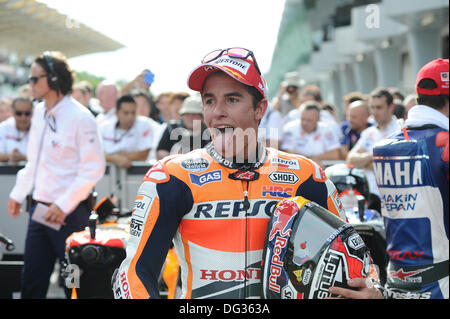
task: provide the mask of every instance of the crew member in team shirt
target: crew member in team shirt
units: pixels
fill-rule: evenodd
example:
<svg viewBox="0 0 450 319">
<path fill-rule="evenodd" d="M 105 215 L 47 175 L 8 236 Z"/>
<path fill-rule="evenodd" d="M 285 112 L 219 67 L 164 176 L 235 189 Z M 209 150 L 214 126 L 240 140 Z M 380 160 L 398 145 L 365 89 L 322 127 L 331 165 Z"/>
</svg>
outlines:
<svg viewBox="0 0 450 319">
<path fill-rule="evenodd" d="M 375 144 L 381 140 L 386 138 L 397 130 L 399 126 L 397 119 L 393 114 L 394 110 L 393 96 L 391 94 L 387 89 L 379 88 L 370 93 L 369 104 L 376 124 L 369 127 L 361 132 L 360 138 L 356 144 L 348 154 L 346 160 L 348 163 L 353 165 L 358 168 L 364 169 L 368 179 L 370 192 L 378 196 L 380 196 L 373 171 L 373 158 L 372 151 Z"/>
<path fill-rule="evenodd" d="M 71 233 L 83 230 L 87 226 L 92 207 L 89 199 L 92 189 L 105 173 L 105 161 L 100 136 L 95 118 L 86 108 L 70 96 L 75 74 L 68 64 L 65 56 L 60 52 L 54 52 L 45 52 L 34 60 L 31 66 L 29 81 L 34 98 L 42 101 L 34 107 L 27 151 L 27 164 L 17 174 L 16 182 L 9 195 L 8 212 L 11 217 L 16 218 L 21 214 L 22 204 L 29 194 L 32 200 L 25 243 L 24 264 L 22 272 L 21 295 L 23 299 L 42 299 L 46 297 L 50 279 L 56 260 L 65 261 L 65 241 Z M 42 215 L 43 219 L 37 218 Z"/>
<path fill-rule="evenodd" d="M 335 132 L 329 127 L 320 122 L 320 107 L 316 101 L 306 101 L 300 108 L 300 118 L 286 124 L 283 130 L 281 149 L 288 152 L 305 156 L 317 162 L 325 160 L 339 160 L 339 154 L 340 147 L 339 138 Z"/>
<path fill-rule="evenodd" d="M 348 125 L 341 126 L 342 131 L 341 144 L 341 159 L 345 160 L 347 156 L 349 151 L 355 146 L 358 141 L 363 130 L 373 125 L 369 122 L 370 110 L 367 101 L 362 100 L 358 100 L 353 102 L 349 105 L 347 113 Z"/>
<path fill-rule="evenodd" d="M 26 161 L 27 157 L 27 150 L 33 105 L 30 98 L 21 96 L 14 99 L 12 103 L 13 116 L 0 124 L 0 162 L 8 162 L 12 164 L 22 161 Z"/>
<path fill-rule="evenodd" d="M 146 161 L 149 153 L 153 144 L 153 128 L 149 118 L 136 115 L 137 105 L 135 100 L 132 95 L 123 95 L 117 100 L 116 107 L 116 116 L 117 120 L 113 119 L 102 123 L 100 126 L 100 130 L 103 142 L 105 157 L 107 162 L 113 163 L 122 168 L 127 168 L 131 166 L 133 161 Z"/>
</svg>

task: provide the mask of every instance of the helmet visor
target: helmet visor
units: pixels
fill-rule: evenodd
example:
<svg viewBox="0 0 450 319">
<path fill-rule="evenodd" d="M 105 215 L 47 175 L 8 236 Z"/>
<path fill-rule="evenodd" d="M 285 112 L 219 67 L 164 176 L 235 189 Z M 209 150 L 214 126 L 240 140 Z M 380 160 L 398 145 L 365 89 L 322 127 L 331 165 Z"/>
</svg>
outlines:
<svg viewBox="0 0 450 319">
<path fill-rule="evenodd" d="M 340 228 L 346 223 L 318 205 L 312 205 L 308 203 L 301 209 L 305 211 L 300 214 L 298 219 L 294 222 L 293 229 L 290 241 L 293 245 L 293 262 L 299 266 L 318 255 L 326 244 L 331 241 L 341 232 Z M 301 229 L 301 231 L 297 231 L 297 229 Z"/>
</svg>

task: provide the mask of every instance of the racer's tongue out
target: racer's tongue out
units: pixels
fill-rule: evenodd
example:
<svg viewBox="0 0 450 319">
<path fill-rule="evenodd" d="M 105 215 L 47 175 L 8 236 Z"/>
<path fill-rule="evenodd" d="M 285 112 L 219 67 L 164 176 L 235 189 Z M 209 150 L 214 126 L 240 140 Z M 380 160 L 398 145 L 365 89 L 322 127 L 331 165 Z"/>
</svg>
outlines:
<svg viewBox="0 0 450 319">
<path fill-rule="evenodd" d="M 227 157 L 233 157 L 233 151 L 235 147 L 233 142 L 234 132 L 234 128 L 230 126 L 220 126 L 214 128 L 214 132 L 212 134 L 212 139 L 215 146 L 218 152 L 222 154 L 222 156 Z"/>
</svg>

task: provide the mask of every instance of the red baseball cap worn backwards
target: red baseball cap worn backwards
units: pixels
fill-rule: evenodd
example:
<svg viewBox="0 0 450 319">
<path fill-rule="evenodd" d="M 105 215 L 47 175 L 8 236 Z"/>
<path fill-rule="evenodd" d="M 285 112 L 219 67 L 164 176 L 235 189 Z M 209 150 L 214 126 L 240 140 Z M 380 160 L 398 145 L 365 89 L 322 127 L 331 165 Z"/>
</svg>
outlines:
<svg viewBox="0 0 450 319">
<path fill-rule="evenodd" d="M 449 59 L 444 59 L 440 58 L 432 61 L 423 66 L 418 73 L 416 81 L 416 91 L 418 94 L 429 95 L 449 95 Z M 426 78 L 432 79 L 437 84 L 437 88 L 431 89 L 426 89 L 418 87 L 420 81 Z"/>
<path fill-rule="evenodd" d="M 242 83 L 256 88 L 261 93 L 264 98 L 267 98 L 266 87 L 266 83 L 263 77 L 259 73 L 255 65 L 253 58 L 250 56 L 244 59 L 232 57 L 226 54 L 226 50 L 224 50 L 224 54 L 214 60 L 207 63 L 204 63 L 196 67 L 190 74 L 188 78 L 188 87 L 193 90 L 199 92 L 203 89 L 204 82 L 209 75 L 218 71 L 222 71 L 233 78 Z"/>
</svg>

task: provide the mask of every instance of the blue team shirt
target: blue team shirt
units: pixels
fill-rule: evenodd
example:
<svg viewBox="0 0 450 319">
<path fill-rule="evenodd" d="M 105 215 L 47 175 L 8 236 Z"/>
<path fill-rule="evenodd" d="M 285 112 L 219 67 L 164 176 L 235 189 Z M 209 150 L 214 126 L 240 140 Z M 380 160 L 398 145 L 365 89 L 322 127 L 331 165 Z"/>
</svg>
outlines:
<svg viewBox="0 0 450 319">
<path fill-rule="evenodd" d="M 413 280 L 421 280 L 420 272 L 434 265 L 448 261 L 449 249 L 449 162 L 448 158 L 449 146 L 448 130 L 432 125 L 428 125 L 418 128 L 408 129 L 409 141 L 405 139 L 404 133 L 400 131 L 373 148 L 374 168 L 376 178 L 382 201 L 382 212 L 386 229 L 387 251 L 389 258 L 389 263 L 395 266 L 397 271 L 390 273 L 402 284 L 413 285 Z M 447 293 L 441 290 L 441 286 L 436 282 L 423 284 L 417 291 L 431 298 L 443 298 Z M 447 276 L 442 279 L 448 283 L 448 271 Z M 414 271 L 415 267 L 421 268 Z"/>
<path fill-rule="evenodd" d="M 341 145 L 349 146 L 349 150 L 351 150 L 360 138 L 360 133 L 358 133 L 354 130 L 351 127 L 350 122 L 346 121 L 341 124 L 341 129 L 343 136 L 341 141 Z M 373 124 L 369 122 L 366 128 L 367 128 L 373 125 Z"/>
</svg>

